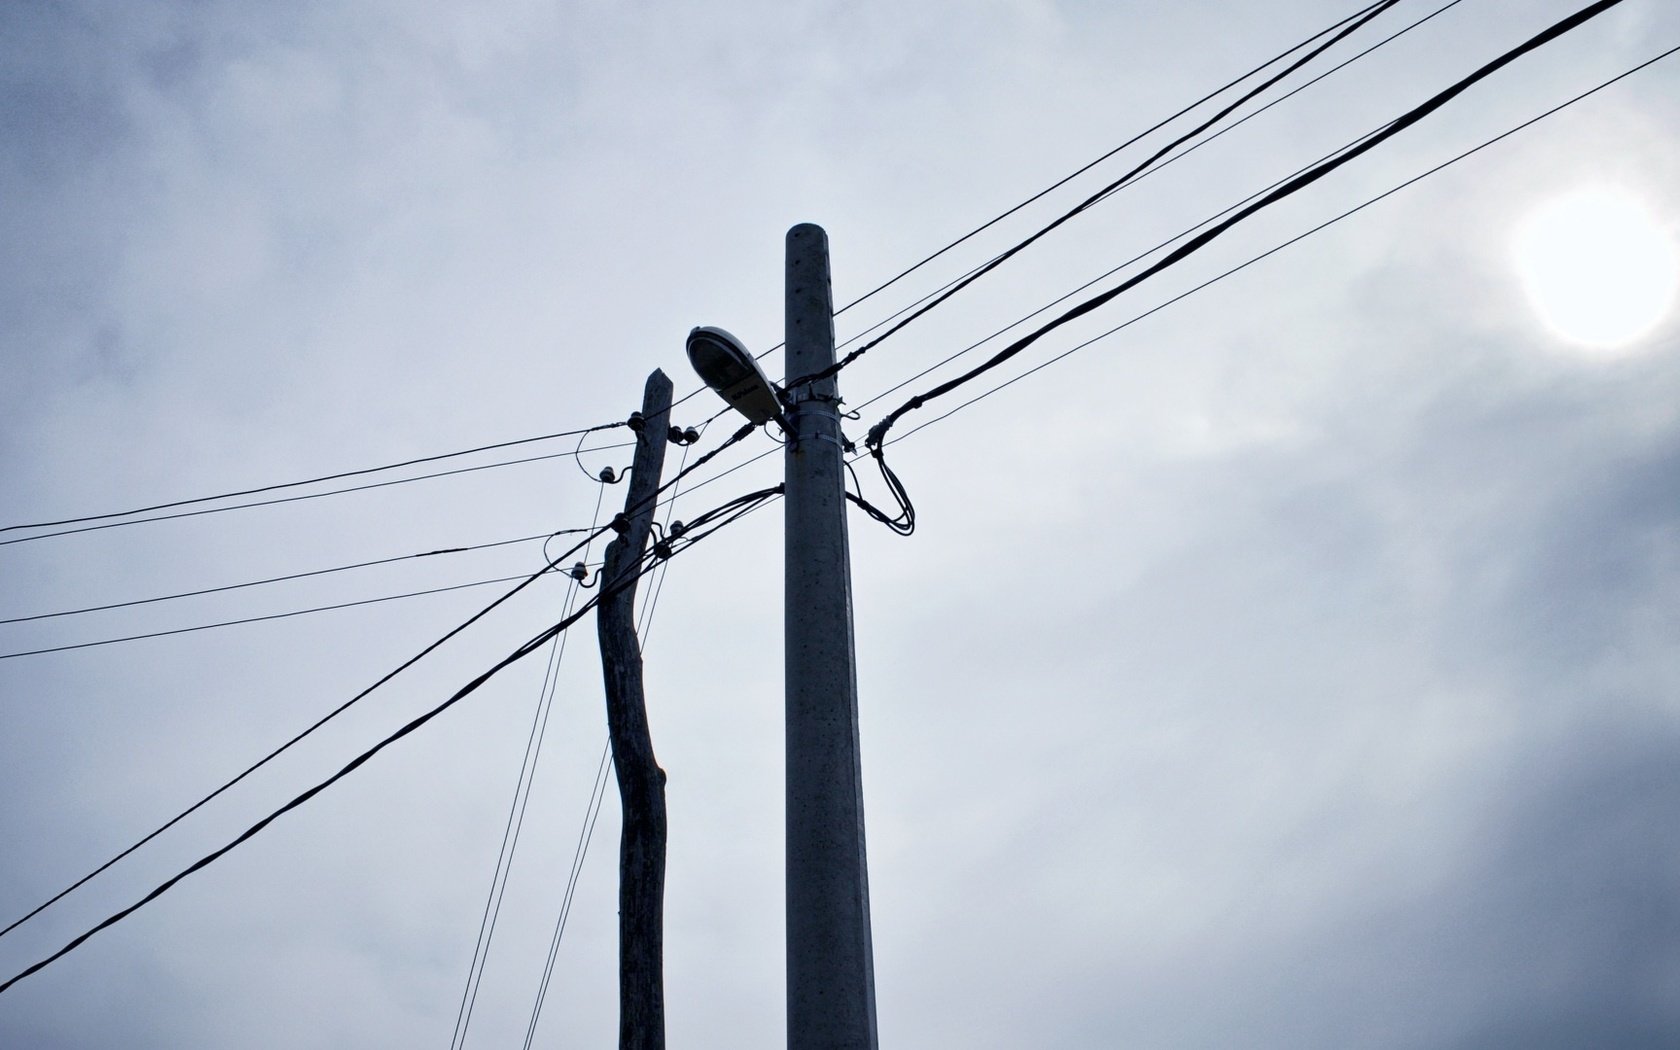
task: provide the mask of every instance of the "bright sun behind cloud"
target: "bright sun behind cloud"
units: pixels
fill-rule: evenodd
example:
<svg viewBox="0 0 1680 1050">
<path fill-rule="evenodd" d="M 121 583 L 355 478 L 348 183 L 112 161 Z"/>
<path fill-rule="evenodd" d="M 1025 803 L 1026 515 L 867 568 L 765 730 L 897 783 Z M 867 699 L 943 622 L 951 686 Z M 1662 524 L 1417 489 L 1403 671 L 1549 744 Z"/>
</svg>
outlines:
<svg viewBox="0 0 1680 1050">
<path fill-rule="evenodd" d="M 1513 246 L 1516 264 L 1530 300 L 1547 327 L 1563 340 L 1592 349 L 1609 350 L 1627 347 L 1655 328 L 1672 308 L 1680 278 L 1680 256 L 1673 239 L 1635 196 L 1611 186 L 1589 186 L 1565 193 L 1536 208 L 1518 225 Z"/>
</svg>

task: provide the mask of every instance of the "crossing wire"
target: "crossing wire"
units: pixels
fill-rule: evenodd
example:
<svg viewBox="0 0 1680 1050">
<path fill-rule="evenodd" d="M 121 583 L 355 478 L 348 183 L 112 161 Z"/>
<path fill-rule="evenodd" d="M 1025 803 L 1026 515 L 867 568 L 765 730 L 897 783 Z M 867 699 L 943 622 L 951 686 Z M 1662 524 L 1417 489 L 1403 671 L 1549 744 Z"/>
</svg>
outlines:
<svg viewBox="0 0 1680 1050">
<path fill-rule="evenodd" d="M 1400 0 L 1383 0 L 1341 28 L 1327 40 L 1264 81 L 1152 154 L 1127 172 L 1052 221 L 955 283 L 895 323 L 885 331 L 852 351 L 835 363 L 816 372 L 790 381 L 789 386 L 817 382 L 836 374 L 880 344 L 1044 237 L 1094 206 L 1149 169 L 1174 149 L 1200 134 L 1290 74 L 1299 69 L 1391 7 Z"/>
<path fill-rule="evenodd" d="M 1102 196 L 1097 204 L 1113 198 L 1116 193 L 1163 171 L 1215 141 L 1403 36 L 1460 4 L 1465 0 L 1451 0 L 1443 5 L 1245 115 L 1143 172 L 1135 179 Z M 960 282 L 978 274 L 986 263 L 969 270 L 840 343 L 840 349 L 860 341 L 954 287 Z M 861 409 L 884 395 L 880 394 L 857 408 Z"/>
<path fill-rule="evenodd" d="M 554 968 L 584 862 L 587 856 L 603 799 L 610 758 L 610 741 L 604 744 L 573 857 L 555 926 L 550 943 L 523 1045 L 526 1050 L 530 1050 L 540 1015 L 552 978 Z M 645 648 L 653 617 L 669 566 L 668 561 L 661 561 L 651 597 L 643 606 L 641 621 L 637 626 L 638 642 Z M 678 493 L 676 489 L 668 503 L 663 532 L 668 535 Z M 682 461 L 679 465 L 679 478 L 685 473 L 690 446 L 684 446 Z M 701 427 L 702 431 L 714 421 L 714 417 Z"/>
<path fill-rule="evenodd" d="M 579 609 L 526 641 L 433 708 L 415 718 L 374 745 L 332 775 L 298 795 L 256 823 L 234 839 L 164 881 L 138 901 L 114 913 L 72 939 L 60 949 L 0 983 L 0 994 L 81 946 L 98 933 L 118 923 L 155 900 L 190 875 L 206 867 L 263 831 L 280 817 L 302 805 L 367 762 L 385 748 L 412 733 L 487 683 L 503 670 L 541 648 L 605 599 L 628 587 L 653 568 L 646 555 L 634 569 L 611 581 L 604 581 L 601 589 Z M 779 493 L 779 488 L 750 493 L 724 503 L 695 520 L 710 527 L 686 533 L 668 556 L 674 556 L 729 525 Z M 552 564 L 532 577 L 541 576 Z"/>
<path fill-rule="evenodd" d="M 998 352 L 984 363 L 903 403 L 871 428 L 866 440 L 883 472 L 887 473 L 884 459 L 879 455 L 886 434 L 905 413 L 918 409 L 928 401 L 944 395 L 1009 360 L 1048 333 L 1100 307 L 1150 277 L 1182 261 L 1248 217 L 1301 190 L 1426 117 L 1475 84 L 1520 57 L 1560 37 L 1624 1 L 1598 0 L 1510 49 L 1329 160 L 1296 177 L 1189 240 L 1157 262 L 1108 291 L 1086 300 Z"/>
<path fill-rule="evenodd" d="M 895 444 L 1020 381 L 1066 358 L 1196 294 L 1426 179 L 1586 99 L 1643 70 L 1680 52 L 1680 45 L 1676 45 L 1442 162 L 1231 268 L 1105 331 L 1087 339 L 939 415 L 922 422 L 886 443 Z"/>
<path fill-rule="evenodd" d="M 151 841 L 310 735 L 510 599 L 587 544 L 588 538 L 549 561 L 545 566 L 366 688 L 205 796 L 143 837 L 5 927 L 0 932 L 2 938 Z M 656 501 L 660 494 L 679 483 L 688 474 L 701 468 L 718 455 L 748 437 L 757 428 L 750 424 L 740 428 L 727 439 L 657 489 L 647 499 Z M 603 526 L 590 535 L 589 540 L 611 527 Z"/>
</svg>

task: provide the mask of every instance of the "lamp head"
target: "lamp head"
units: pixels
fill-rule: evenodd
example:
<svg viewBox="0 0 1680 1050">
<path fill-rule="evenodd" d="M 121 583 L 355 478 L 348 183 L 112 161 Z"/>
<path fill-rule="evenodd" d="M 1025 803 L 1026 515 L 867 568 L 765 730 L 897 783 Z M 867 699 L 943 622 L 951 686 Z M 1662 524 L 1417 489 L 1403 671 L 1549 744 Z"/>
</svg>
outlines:
<svg viewBox="0 0 1680 1050">
<path fill-rule="evenodd" d="M 760 424 L 780 417 L 782 408 L 774 387 L 741 341 L 721 328 L 705 326 L 693 328 L 687 339 L 687 353 L 695 370 L 710 388 L 753 423 Z"/>
</svg>

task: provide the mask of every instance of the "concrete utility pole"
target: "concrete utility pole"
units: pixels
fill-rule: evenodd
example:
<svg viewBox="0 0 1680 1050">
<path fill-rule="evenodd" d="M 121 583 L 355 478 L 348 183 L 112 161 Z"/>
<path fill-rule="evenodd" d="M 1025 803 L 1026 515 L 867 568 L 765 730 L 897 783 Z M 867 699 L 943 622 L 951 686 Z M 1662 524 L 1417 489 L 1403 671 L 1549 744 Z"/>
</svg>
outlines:
<svg viewBox="0 0 1680 1050">
<path fill-rule="evenodd" d="M 792 1050 L 874 1050 L 878 1046 L 864 824 L 844 473 L 836 380 L 832 377 L 790 390 L 792 431 L 785 453 L 786 896 L 788 1044 Z M 785 330 L 788 380 L 815 373 L 835 363 L 835 351 L 827 237 L 821 227 L 803 223 L 787 232 Z"/>
<path fill-rule="evenodd" d="M 635 581 L 599 604 L 597 626 L 603 666 L 610 742 L 622 810 L 619 903 L 620 1049 L 661 1050 L 665 1047 L 662 979 L 663 893 L 666 855 L 667 819 L 664 789 L 666 777 L 655 759 L 645 705 L 642 657 L 634 625 Z M 606 589 L 637 570 L 650 530 L 666 449 L 672 382 L 657 369 L 647 379 L 642 412 L 644 423 L 637 439 L 625 506 L 628 530 L 607 546 L 598 584 Z"/>
</svg>

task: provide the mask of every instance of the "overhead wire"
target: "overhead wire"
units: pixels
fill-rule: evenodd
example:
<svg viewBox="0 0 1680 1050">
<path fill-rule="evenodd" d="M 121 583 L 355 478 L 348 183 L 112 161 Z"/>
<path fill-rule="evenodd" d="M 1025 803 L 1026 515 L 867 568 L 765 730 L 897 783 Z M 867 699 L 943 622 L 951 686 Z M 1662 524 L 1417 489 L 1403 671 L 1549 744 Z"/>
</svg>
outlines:
<svg viewBox="0 0 1680 1050">
<path fill-rule="evenodd" d="M 284 504 L 399 485 L 486 470 L 575 456 L 577 452 L 561 452 L 501 461 L 318 492 L 206 508 L 78 527 L 1 540 L 0 547 L 39 540 L 162 521 L 175 520 L 231 511 Z M 615 443 L 577 450 L 582 451 L 600 451 L 628 447 L 631 443 Z"/>
<path fill-rule="evenodd" d="M 1524 55 L 1565 34 L 1623 1 L 1619 0 L 1598 0 L 1511 48 L 1335 156 L 1311 168 L 1190 239 L 1153 264 L 1109 290 L 1084 301 L 1007 346 L 980 365 L 909 400 L 885 416 L 871 428 L 865 441 L 885 473 L 885 462 L 879 454 L 884 438 L 899 418 L 1004 363 L 1048 333 L 1100 307 L 1150 277 L 1182 261 L 1248 217 L 1297 192 L 1428 116 L 1481 80 Z"/>
<path fill-rule="evenodd" d="M 321 605 L 275 613 L 223 620 L 209 623 L 4 653 L 0 653 L 0 660 L 12 659 L 79 650 L 129 642 L 187 634 L 233 626 L 272 621 L 325 612 L 365 606 L 480 587 L 524 579 L 525 574 L 519 574 L 350 601 Z"/>
<path fill-rule="evenodd" d="M 302 805 L 364 764 L 384 749 L 423 726 L 484 685 L 502 671 L 532 653 L 579 620 L 603 600 L 630 586 L 652 568 L 646 553 L 634 570 L 604 584 L 583 606 L 526 641 L 458 689 L 445 700 L 415 718 L 351 760 L 348 764 L 270 813 L 236 837 L 164 881 L 139 900 L 123 908 L 73 938 L 61 948 L 0 983 L 0 994 L 81 946 L 98 933 L 128 917 L 155 900 L 190 875 L 205 868 L 261 832 L 280 817 Z M 771 489 L 740 496 L 704 514 L 698 520 L 712 527 L 686 533 L 667 556 L 674 556 L 731 523 L 779 490 Z"/>
<path fill-rule="evenodd" d="M 309 736 L 509 600 L 560 564 L 565 559 L 612 526 L 599 527 L 587 538 L 548 561 L 546 565 L 384 675 L 372 684 L 335 708 L 226 782 L 0 930 L 2 938 L 150 842 Z M 646 500 L 657 500 L 659 495 L 727 449 L 745 439 L 756 427 L 749 425 L 739 429 L 716 448 L 701 457 L 655 491 Z M 633 511 L 646 503 L 642 500 Z"/>
<path fill-rule="evenodd" d="M 442 454 L 424 456 L 378 466 L 334 473 L 306 479 L 272 484 L 211 495 L 159 503 L 125 510 L 41 522 L 17 524 L 0 527 L 0 533 L 37 528 L 44 528 L 124 517 L 150 512 L 332 481 L 527 444 L 587 434 L 625 426 L 625 422 L 620 421 L 589 427 L 489 444 Z"/>
<path fill-rule="evenodd" d="M 1462 3 L 1465 0 L 1448 0 L 1448 2 L 1385 37 L 1337 64 L 1298 85 L 1281 95 L 1207 136 L 1191 144 L 1181 152 L 1168 157 L 1139 174 L 1136 178 L 1117 186 L 1098 200 L 1099 204 L 1111 199 L 1121 190 L 1134 186 L 1176 164 L 1215 141 L 1349 66 L 1367 57 L 1371 54 Z M 944 293 L 966 279 L 978 274 L 988 263 L 981 263 L 908 304 L 879 321 L 842 341 L 837 348 L 842 349 L 866 338 L 870 335 Z M 857 406 L 859 410 L 885 396 L 888 390 Z M 899 385 L 904 385 L 940 366 L 935 365 Z M 1082 288 L 1066 294 L 1062 299 L 1069 298 Z M 1071 179 L 1086 169 L 1081 169 L 1067 179 Z M 1015 323 L 1021 324 L 1032 315 Z M 1046 306 L 1034 313 L 1050 308 Z M 942 364 L 946 363 L 953 358 L 947 358 Z M 997 256 L 991 261 L 997 261 Z M 1112 152 L 1104 157 L 1111 156 Z"/>
<path fill-rule="evenodd" d="M 1036 202 L 1111 158 L 1116 154 L 1174 120 L 1247 80 L 1326 35 L 1334 32 L 1356 20 L 1392 5 L 1386 1 L 1370 4 L 1335 22 L 1275 56 L 1215 89 L 1153 125 L 1127 139 L 1081 167 L 952 241 L 836 311 L 836 316 L 870 298 L 1005 219 Z"/>
<path fill-rule="evenodd" d="M 1381 0 L 1342 25 L 1325 41 L 1196 125 L 1153 153 L 1128 171 L 1030 235 L 968 274 L 896 322 L 880 334 L 848 353 L 837 362 L 813 373 L 790 380 L 788 386 L 816 382 L 838 373 L 872 349 L 945 302 L 1047 235 L 1091 208 L 1150 168 L 1173 150 L 1218 122 L 1244 104 L 1305 65 L 1391 7 L 1400 0 Z"/>
<path fill-rule="evenodd" d="M 0 625 L 18 623 L 133 607 L 339 573 L 359 569 L 429 557 L 449 555 L 549 539 L 562 535 L 574 534 L 588 530 L 568 529 L 484 543 L 446 548 L 370 560 L 327 568 L 280 575 L 257 580 L 211 587 L 133 600 L 0 619 Z"/>
<path fill-rule="evenodd" d="M 1426 179 L 1550 117 L 1679 52 L 1680 45 L 1676 45 L 1446 160 L 1441 162 L 1286 240 L 1103 332 L 1084 340 L 1023 372 L 940 414 L 922 422 L 886 443 L 894 444 L 1066 358 L 1196 294 Z"/>
<path fill-rule="evenodd" d="M 1398 0 L 1378 0 L 1342 18 L 1224 84 L 1125 140 L 1079 168 L 996 215 L 835 310 L 833 316 L 838 317 L 914 273 L 998 223 L 1026 208 L 1106 161 L 1151 133 L 1247 80 L 1299 50 L 1380 8 L 1390 6 Z M 842 345 L 855 341 L 920 304 L 925 297 L 846 341 Z M 673 408 L 686 402 L 708 388 L 699 386 L 674 402 Z M 760 361 L 786 344 L 779 343 L 754 356 Z"/>
</svg>

